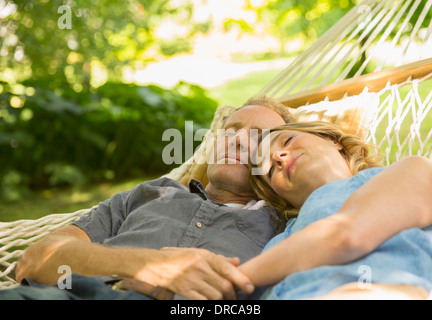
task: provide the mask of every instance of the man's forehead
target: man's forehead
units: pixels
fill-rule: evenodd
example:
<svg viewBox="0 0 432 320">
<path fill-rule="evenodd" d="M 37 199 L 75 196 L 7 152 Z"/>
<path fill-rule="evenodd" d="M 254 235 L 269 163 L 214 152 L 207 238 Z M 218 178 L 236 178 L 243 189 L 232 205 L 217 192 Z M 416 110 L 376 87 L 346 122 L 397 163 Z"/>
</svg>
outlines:
<svg viewBox="0 0 432 320">
<path fill-rule="evenodd" d="M 224 127 L 226 128 L 230 127 L 240 129 L 240 128 L 257 129 L 270 129 L 274 127 L 285 123 L 285 122 L 279 113 L 272 109 L 264 106 L 247 106 L 235 111 L 227 120 Z"/>
<path fill-rule="evenodd" d="M 264 129 L 260 127 L 255 125 L 248 126 L 247 123 L 245 123 L 241 121 L 235 121 L 233 122 L 227 122 L 224 127 L 226 129 L 231 128 L 236 129 L 240 129 L 248 127 L 246 128 L 248 129 L 256 129 L 260 130 Z"/>
</svg>

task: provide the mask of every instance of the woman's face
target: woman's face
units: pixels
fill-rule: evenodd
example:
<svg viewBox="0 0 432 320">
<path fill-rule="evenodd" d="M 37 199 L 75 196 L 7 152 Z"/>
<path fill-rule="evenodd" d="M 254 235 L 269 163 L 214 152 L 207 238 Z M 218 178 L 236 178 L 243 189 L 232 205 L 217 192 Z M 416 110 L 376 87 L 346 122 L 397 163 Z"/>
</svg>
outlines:
<svg viewBox="0 0 432 320">
<path fill-rule="evenodd" d="M 340 144 L 336 143 L 329 139 L 322 138 L 316 135 L 297 131 L 285 130 L 272 132 L 270 138 L 270 157 L 266 158 L 263 163 L 263 168 L 264 178 L 276 193 L 280 197 L 292 204 L 295 208 L 300 208 L 312 192 L 325 184 L 335 180 L 350 177 L 352 175 L 347 162 L 340 152 L 342 148 Z"/>
</svg>

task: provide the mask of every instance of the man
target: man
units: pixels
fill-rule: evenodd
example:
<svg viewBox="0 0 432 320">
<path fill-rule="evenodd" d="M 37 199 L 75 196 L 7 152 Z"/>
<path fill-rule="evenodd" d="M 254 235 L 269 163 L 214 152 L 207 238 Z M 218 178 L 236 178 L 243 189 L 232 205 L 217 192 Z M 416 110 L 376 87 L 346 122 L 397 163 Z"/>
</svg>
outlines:
<svg viewBox="0 0 432 320">
<path fill-rule="evenodd" d="M 27 277 L 41 284 L 55 285 L 59 279 L 58 267 L 67 266 L 74 273 L 86 276 L 110 276 L 113 284 L 113 278 L 131 278 L 168 289 L 181 296 L 192 299 L 234 299 L 237 289 L 250 293 L 255 289 L 248 278 L 235 267 L 259 254 L 264 246 L 277 232 L 279 227 L 275 220 L 276 215 L 271 207 L 258 206 L 255 195 L 250 186 L 248 178 L 248 168 L 239 159 L 239 154 L 245 150 L 249 153 L 248 139 L 235 138 L 236 155 L 229 155 L 236 159 L 234 164 L 209 163 L 207 173 L 209 182 L 205 189 L 197 180 L 192 180 L 188 190 L 178 182 L 165 178 L 142 183 L 132 190 L 120 193 L 100 204 L 89 217 L 83 217 L 77 222 L 51 234 L 26 250 L 17 267 L 17 281 Z M 243 134 L 251 129 L 269 129 L 293 120 L 283 106 L 267 98 L 250 100 L 227 119 L 224 129 L 233 129 Z M 77 286 L 91 278 L 75 277 L 76 281 L 70 284 Z M 89 298 L 89 294 L 85 292 L 84 297 Z"/>
</svg>

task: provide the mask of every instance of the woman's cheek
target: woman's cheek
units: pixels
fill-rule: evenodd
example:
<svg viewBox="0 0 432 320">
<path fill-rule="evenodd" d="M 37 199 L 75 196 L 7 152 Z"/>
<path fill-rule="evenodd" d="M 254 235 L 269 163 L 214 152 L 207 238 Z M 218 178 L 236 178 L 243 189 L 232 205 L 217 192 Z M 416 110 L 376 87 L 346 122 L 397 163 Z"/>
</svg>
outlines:
<svg viewBox="0 0 432 320">
<path fill-rule="evenodd" d="M 273 177 L 273 178 L 271 181 L 270 185 L 277 195 L 283 198 L 285 198 L 284 195 L 288 192 L 287 187 L 282 178 L 280 177 Z"/>
</svg>

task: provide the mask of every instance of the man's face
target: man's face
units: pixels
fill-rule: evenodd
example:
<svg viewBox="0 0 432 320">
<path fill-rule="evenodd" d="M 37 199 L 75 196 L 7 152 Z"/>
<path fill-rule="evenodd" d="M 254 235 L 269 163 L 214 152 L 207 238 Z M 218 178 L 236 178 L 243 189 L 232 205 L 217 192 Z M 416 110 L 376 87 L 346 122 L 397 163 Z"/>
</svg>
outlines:
<svg viewBox="0 0 432 320">
<path fill-rule="evenodd" d="M 248 180 L 249 171 L 247 166 L 251 150 L 251 146 L 249 140 L 251 129 L 255 129 L 255 134 L 258 130 L 269 129 L 285 124 L 285 120 L 276 112 L 269 108 L 262 106 L 253 105 L 242 108 L 232 114 L 228 119 L 223 129 L 227 134 L 225 139 L 217 137 L 217 143 L 215 147 L 215 161 L 210 162 L 207 173 L 210 183 L 223 187 L 234 193 L 241 195 L 254 195 Z"/>
</svg>

